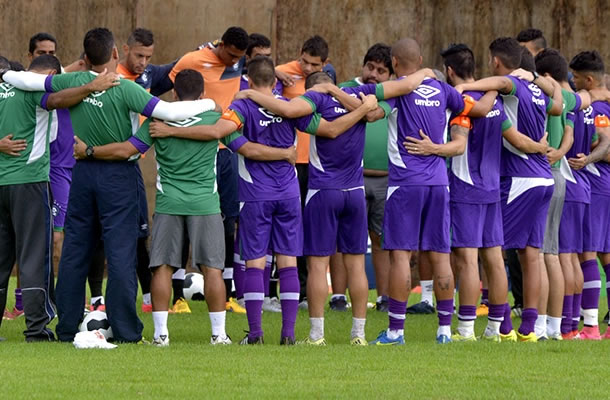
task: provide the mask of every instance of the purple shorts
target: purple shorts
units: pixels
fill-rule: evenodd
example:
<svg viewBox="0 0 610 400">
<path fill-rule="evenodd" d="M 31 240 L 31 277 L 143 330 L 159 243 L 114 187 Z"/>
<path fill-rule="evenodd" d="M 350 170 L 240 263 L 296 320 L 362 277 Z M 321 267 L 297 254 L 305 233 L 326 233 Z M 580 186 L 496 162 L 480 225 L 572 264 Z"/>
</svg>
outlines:
<svg viewBox="0 0 610 400">
<path fill-rule="evenodd" d="M 383 248 L 387 250 L 409 250 L 414 251 L 418 250 L 450 253 L 450 224 L 449 193 L 448 186 L 389 186 L 384 213 L 383 234 Z"/>
<path fill-rule="evenodd" d="M 253 260 L 266 256 L 269 248 L 273 249 L 274 253 L 289 256 L 301 256 L 303 252 L 303 234 L 300 198 L 296 197 L 291 199 L 260 201 L 250 201 L 241 203 L 241 208 L 239 218 L 239 234 L 241 255 L 244 260 Z"/>
<path fill-rule="evenodd" d="M 501 192 L 502 212 L 505 244 L 503 249 L 523 249 L 527 247 L 542 248 L 547 216 L 553 191 L 553 179 L 533 178 L 501 177 Z M 541 187 L 541 183 L 546 184 Z"/>
<path fill-rule="evenodd" d="M 588 204 L 577 202 L 565 201 L 559 228 L 559 253 L 582 253 L 584 248 L 584 225 L 586 209 L 590 208 Z"/>
<path fill-rule="evenodd" d="M 334 254 L 338 251 L 347 254 L 365 254 L 367 249 L 367 213 L 364 187 L 351 190 L 329 189 L 314 190 L 310 189 L 307 194 L 304 211 L 304 254 L 308 256 L 329 256 Z"/>
<path fill-rule="evenodd" d="M 500 246 L 504 245 L 504 240 L 501 207 L 499 200 L 498 202 L 486 204 L 473 204 L 453 202 L 450 203 L 451 217 L 451 246 L 455 248 L 486 248 Z"/>
<path fill-rule="evenodd" d="M 602 253 L 610 253 L 610 196 L 593 193 L 591 195 L 589 231 L 591 236 L 591 250 Z"/>
<path fill-rule="evenodd" d="M 50 169 L 49 174 L 50 185 L 53 197 L 52 213 L 53 217 L 53 226 L 55 231 L 63 231 L 68 204 L 69 195 L 72 178 L 72 168 L 54 167 Z"/>
</svg>

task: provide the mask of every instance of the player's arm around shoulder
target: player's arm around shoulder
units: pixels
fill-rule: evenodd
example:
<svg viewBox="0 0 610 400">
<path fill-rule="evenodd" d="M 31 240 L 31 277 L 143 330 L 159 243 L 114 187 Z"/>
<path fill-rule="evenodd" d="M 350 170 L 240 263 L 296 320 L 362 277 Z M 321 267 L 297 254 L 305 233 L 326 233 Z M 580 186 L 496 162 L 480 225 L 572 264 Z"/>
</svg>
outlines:
<svg viewBox="0 0 610 400">
<path fill-rule="evenodd" d="M 368 113 L 378 108 L 377 98 L 373 95 L 365 95 L 361 92 L 360 95 L 363 104 L 353 111 L 346 114 L 330 122 L 320 117 L 317 126 L 315 124 L 311 124 L 305 132 L 313 134 L 317 136 L 329 138 L 333 139 L 345 132 L 357 123 L 361 121 Z"/>
</svg>

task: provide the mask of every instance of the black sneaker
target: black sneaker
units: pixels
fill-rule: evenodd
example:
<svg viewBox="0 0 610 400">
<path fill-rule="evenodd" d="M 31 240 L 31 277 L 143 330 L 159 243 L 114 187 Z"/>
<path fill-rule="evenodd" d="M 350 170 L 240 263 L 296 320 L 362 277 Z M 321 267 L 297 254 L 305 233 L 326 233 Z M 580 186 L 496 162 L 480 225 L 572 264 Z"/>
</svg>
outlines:
<svg viewBox="0 0 610 400">
<path fill-rule="evenodd" d="M 291 345 L 295 345 L 296 343 L 295 339 L 291 337 L 282 337 L 280 343 L 280 345 L 285 345 L 289 346 Z"/>
<path fill-rule="evenodd" d="M 603 319 L 604 324 L 605 323 L 608 323 L 609 322 L 610 312 L 610 311 L 606 313 Z"/>
<path fill-rule="evenodd" d="M 389 310 L 389 304 L 388 299 L 386 296 L 382 296 L 381 300 L 377 302 L 376 303 L 375 309 L 380 312 L 386 312 L 386 314 Z"/>
<path fill-rule="evenodd" d="M 335 311 L 346 311 L 348 310 L 348 306 L 346 298 L 342 297 L 335 297 L 337 298 L 332 298 L 329 303 L 330 307 L 330 310 Z"/>
<path fill-rule="evenodd" d="M 264 344 L 264 341 L 262 336 L 261 336 L 254 338 L 250 338 L 248 334 L 238 343 L 241 345 L 260 345 Z"/>
<path fill-rule="evenodd" d="M 431 314 L 435 312 L 435 308 L 426 301 L 423 301 L 406 308 L 406 313 L 409 314 Z"/>
</svg>

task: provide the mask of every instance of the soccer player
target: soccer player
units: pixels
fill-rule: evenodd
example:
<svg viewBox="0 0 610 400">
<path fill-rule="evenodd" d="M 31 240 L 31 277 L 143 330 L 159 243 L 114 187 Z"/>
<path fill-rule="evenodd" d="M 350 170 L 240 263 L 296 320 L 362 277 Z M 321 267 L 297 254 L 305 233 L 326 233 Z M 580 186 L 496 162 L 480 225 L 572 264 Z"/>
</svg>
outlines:
<svg viewBox="0 0 610 400">
<path fill-rule="evenodd" d="M 294 329 L 299 297 L 299 285 L 296 267 L 296 256 L 301 255 L 303 243 L 301 215 L 298 183 L 294 168 L 286 163 L 261 163 L 240 159 L 240 199 L 243 203 L 240 214 L 240 245 L 242 256 L 246 261 L 246 273 L 244 293 L 250 331 L 240 344 L 263 344 L 263 333 L 261 325 L 261 313 L 264 294 L 263 277 L 267 251 L 270 247 L 276 255 L 280 279 L 280 300 L 282 304 L 282 330 L 280 343 L 286 345 L 294 344 Z M 191 137 L 192 133 L 201 139 L 201 134 L 225 134 L 237 128 L 242 130 L 245 137 L 255 142 L 282 147 L 294 146 L 295 127 L 331 137 L 339 135 L 361 119 L 371 107 L 370 101 L 357 111 L 329 123 L 317 116 L 291 120 L 274 114 L 248 99 L 238 99 L 233 102 L 221 120 L 212 127 L 202 127 L 178 130 L 181 137 Z M 275 85 L 274 64 L 268 57 L 257 57 L 249 62 L 249 93 L 256 93 L 261 97 L 275 100 L 272 90 Z M 278 98 L 279 103 L 288 104 L 284 99 Z"/>
<path fill-rule="evenodd" d="M 25 92 L 8 83 L 1 83 L 2 93 L 0 97 L 0 132 L 6 134 L 0 160 L 0 310 L 5 308 L 9 276 L 16 260 L 18 264 L 26 323 L 25 338 L 27 342 L 56 340 L 53 334 L 46 326 L 55 316 L 53 292 L 52 247 L 52 229 L 50 196 L 48 187 L 49 175 L 49 127 L 52 122 L 51 115 L 47 110 L 73 105 L 91 93 L 111 87 L 114 76 L 103 75 L 100 79 L 82 86 L 52 94 Z M 45 79 L 46 75 L 61 72 L 61 66 L 54 56 L 47 55 L 35 58 L 30 66 L 30 73 Z M 0 57 L 0 77 L 6 80 L 10 74 L 8 60 Z"/>
<path fill-rule="evenodd" d="M 554 190 L 550 205 L 546 224 L 543 249 L 546 272 L 542 269 L 543 286 L 547 274 L 548 296 L 542 291 L 539 306 L 539 314 L 535 328 L 538 338 L 547 337 L 553 340 L 560 340 L 562 336 L 561 328 L 562 312 L 571 314 L 574 285 L 574 270 L 571 259 L 573 246 L 582 247 L 571 233 L 569 228 L 560 233 L 560 224 L 564 220 L 563 210 L 573 207 L 573 197 L 568 197 L 566 190 L 568 183 L 576 185 L 577 181 L 570 169 L 565 157 L 574 142 L 574 113 L 590 105 L 590 97 L 586 91 L 582 91 L 578 94 L 573 93 L 568 82 L 568 63 L 558 51 L 553 49 L 545 49 L 538 53 L 535 59 L 537 73 L 551 77 L 561 85 L 564 108 L 561 116 L 549 116 L 547 122 L 548 139 L 550 148 L 547 155 L 554 181 Z M 582 220 L 573 231 L 582 231 Z M 567 218 L 575 214 L 569 209 Z M 571 321 L 571 317 L 566 316 L 566 320 Z"/>
<path fill-rule="evenodd" d="M 213 100 L 224 110 L 229 106 L 234 96 L 240 89 L 241 75 L 245 60 L 244 56 L 249 44 L 249 38 L 247 32 L 239 27 L 230 27 L 224 33 L 221 40 L 204 45 L 198 50 L 186 54 L 179 60 L 170 73 L 170 79 L 174 79 L 175 75 L 181 70 L 187 68 L 197 70 L 203 75 L 205 83 L 205 97 Z M 217 163 L 218 173 L 217 177 L 221 208 L 224 217 L 225 237 L 225 248 L 227 252 L 225 259 L 226 264 L 224 274 L 227 291 L 226 298 L 227 302 L 226 307 L 228 311 L 246 313 L 244 309 L 230 296 L 233 276 L 233 256 L 236 221 L 239 213 L 238 188 L 237 156 L 221 145 L 217 157 Z"/>
<path fill-rule="evenodd" d="M 480 252 L 489 286 L 489 304 L 488 325 L 481 338 L 489 340 L 501 341 L 500 326 L 504 318 L 504 309 L 507 298 L 507 280 L 501 247 L 504 243 L 502 225 L 500 194 L 500 162 L 503 137 L 525 153 L 546 153 L 547 148 L 545 139 L 540 143 L 535 142 L 528 137 L 517 132 L 505 113 L 502 98 L 496 100 L 493 109 L 483 118 L 473 118 L 471 130 L 465 152 L 452 158 L 449 176 L 451 216 L 452 248 L 459 284 L 459 295 L 458 324 L 457 333 L 452 336 L 453 341 L 475 341 L 474 324 L 476 317 L 476 303 L 479 291 L 478 255 Z M 448 82 L 454 86 L 474 81 L 475 62 L 473 52 L 464 44 L 452 45 L 441 53 L 445 65 Z M 465 93 L 477 100 L 484 96 L 482 92 L 469 91 Z"/>
<path fill-rule="evenodd" d="M 132 161 L 114 162 L 84 160 L 76 163 L 73 172 L 73 178 L 66 221 L 64 246 L 60 264 L 56 293 L 59 319 L 56 332 L 61 341 L 72 341 L 77 331 L 84 307 L 85 291 L 84 284 L 92 252 L 101 236 L 104 241 L 109 275 L 106 294 L 106 308 L 115 339 L 124 342 L 137 342 L 141 340 L 142 324 L 137 315 L 135 305 L 137 292 L 136 271 L 138 199 L 136 166 Z M 179 120 L 216 108 L 212 100 L 168 103 L 152 96 L 134 82 L 120 79 L 120 85 L 107 90 L 94 93 L 69 110 L 74 130 L 86 143 L 92 146 L 124 141 L 132 136 L 135 126 L 132 122 L 137 114 L 168 120 Z M 94 28 L 85 35 L 84 44 L 85 56 L 91 71 L 45 77 L 26 73 L 6 73 L 5 79 L 16 86 L 33 90 L 48 90 L 53 91 L 85 84 L 94 79 L 95 75 L 105 70 L 116 70 L 119 55 L 112 34 L 107 28 Z"/>
<path fill-rule="evenodd" d="M 44 54 L 55 55 L 56 51 L 57 42 L 54 36 L 48 33 L 44 32 L 39 32 L 30 38 L 29 45 L 28 57 L 30 62 L 37 57 Z"/>
<path fill-rule="evenodd" d="M 289 76 L 292 84 L 287 86 L 285 81 L 283 95 L 289 100 L 305 94 L 305 80 L 307 76 L 314 72 L 322 71 L 325 63 L 328 57 L 329 48 L 327 42 L 320 36 L 316 35 L 309 38 L 304 42 L 298 59 L 285 64 L 277 66 L 276 70 Z M 303 132 L 297 131 L 297 163 L 296 165 L 301 197 L 302 208 L 304 208 L 306 196 L 308 189 L 308 168 L 309 159 L 310 139 L 309 135 Z M 307 308 L 306 294 L 307 266 L 305 257 L 298 257 L 297 261 L 301 286 L 301 306 Z"/>
<path fill-rule="evenodd" d="M 249 35 L 249 43 L 245 53 L 246 61 L 244 71 L 246 72 L 242 75 L 240 83 L 240 90 L 244 90 L 249 88 L 248 81 L 247 68 L 248 62 L 258 56 L 272 57 L 271 48 L 271 40 L 264 35 L 257 33 L 253 33 Z M 281 96 L 283 93 L 283 83 L 278 79 L 274 88 L 273 93 Z"/>
<path fill-rule="evenodd" d="M 133 137 L 122 143 L 93 148 L 95 158 L 108 160 L 127 159 L 137 153 L 145 153 L 154 143 L 156 150 L 159 180 L 154 223 L 150 266 L 153 270 L 153 320 L 155 329 L 153 345 L 169 346 L 169 333 L 167 327 L 168 308 L 172 270 L 181 267 L 182 235 L 186 226 L 193 249 L 193 262 L 203 271 L 206 297 L 212 329 L 211 344 L 231 344 L 225 330 L 225 293 L 222 272 L 225 254 L 223 237 L 212 233 L 222 231 L 222 218 L 220 214 L 218 194 L 215 188 L 215 159 L 218 140 L 198 141 L 177 138 L 159 139 L 151 138 L 149 127 L 151 120 L 147 120 Z M 239 133 L 221 138 L 229 148 L 247 157 L 263 161 L 290 160 L 294 153 L 289 149 L 276 149 L 248 142 Z M 201 73 L 186 68 L 176 75 L 174 88 L 176 100 L 195 100 L 203 97 L 204 82 Z M 167 123 L 177 127 L 208 125 L 215 123 L 220 117 L 219 113 L 207 112 L 182 121 Z M 76 154 L 81 157 L 85 156 L 86 144 L 80 142 Z"/>
<path fill-rule="evenodd" d="M 501 178 L 501 194 L 505 249 L 517 249 L 523 271 L 524 305 L 521 325 L 517 334 L 512 329 L 508 332 L 500 330 L 506 340 L 537 341 L 534 326 L 537 316 L 540 286 L 540 270 L 539 249 L 543 243 L 543 236 L 545 223 L 553 188 L 553 180 L 549 165 L 544 155 L 534 154 L 526 155 L 505 141 L 502 155 Z M 539 140 L 545 135 L 545 124 L 547 112 L 552 115 L 561 115 L 563 104 L 560 86 L 555 82 L 551 82 L 535 73 L 529 73 L 533 79 L 529 81 L 513 76 L 506 76 L 519 67 L 521 60 L 522 49 L 514 38 L 503 37 L 493 41 L 490 46 L 490 67 L 496 76 L 483 79 L 477 82 L 460 85 L 462 90 L 496 90 L 503 94 L 506 113 L 519 130 L 534 140 Z M 510 319 L 510 310 L 507 304 L 504 317 L 505 327 Z M 549 98 L 545 93 L 552 93 L 553 99 Z"/>
<path fill-rule="evenodd" d="M 529 28 L 522 31 L 517 35 L 516 40 L 530 52 L 532 56 L 536 57 L 536 55 L 547 47 L 547 43 L 542 31 L 538 29 L 533 28 Z"/>
<path fill-rule="evenodd" d="M 388 134 L 388 119 L 384 118 L 375 122 L 367 123 L 366 128 L 363 161 L 364 184 L 367 209 L 367 215 L 368 231 L 371 242 L 372 259 L 375 273 L 376 289 L 377 293 L 376 310 L 382 312 L 388 312 L 388 297 L 389 271 L 390 265 L 389 252 L 381 248 L 381 238 L 385 198 L 387 190 L 388 160 L 387 146 Z M 391 57 L 391 49 L 387 44 L 378 43 L 369 48 L 364 58 L 361 75 L 351 80 L 339 84 L 339 87 L 355 87 L 365 84 L 377 84 L 389 80 L 393 73 Z M 347 286 L 347 278 L 344 265 L 340 264 L 331 269 L 331 276 L 333 288 L 333 294 L 331 298 L 331 310 L 338 300 L 342 300 L 347 303 L 345 295 Z"/>
<path fill-rule="evenodd" d="M 584 237 L 583 252 L 579 257 L 583 275 L 582 307 L 584 320 L 584 325 L 580 335 L 580 339 L 597 340 L 601 338 L 598 325 L 598 307 L 601 282 L 597 262 L 598 255 L 607 275 L 610 271 L 610 166 L 607 161 L 610 135 L 610 103 L 598 100 L 591 103 L 591 107 L 584 111 L 584 135 L 585 139 L 598 137 L 598 141 L 593 139 L 591 155 L 584 151 L 569 159 L 570 166 L 575 169 L 586 167 L 587 177 L 590 183 L 590 206 L 584 217 Z M 591 92 L 605 92 L 604 77 L 604 62 L 597 51 L 585 51 L 576 55 L 570 62 L 570 67 L 574 73 L 574 82 L 577 89 L 585 89 Z M 610 334 L 606 331 L 605 338 L 610 338 Z"/>
</svg>

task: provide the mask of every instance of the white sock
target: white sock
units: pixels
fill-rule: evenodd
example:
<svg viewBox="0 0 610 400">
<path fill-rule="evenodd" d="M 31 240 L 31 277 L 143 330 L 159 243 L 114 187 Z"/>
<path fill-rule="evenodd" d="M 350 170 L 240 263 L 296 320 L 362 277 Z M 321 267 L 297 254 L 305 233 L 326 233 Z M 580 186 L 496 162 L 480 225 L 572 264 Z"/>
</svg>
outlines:
<svg viewBox="0 0 610 400">
<path fill-rule="evenodd" d="M 598 324 L 598 309 L 583 309 L 583 321 L 584 325 L 593 326 L 597 326 Z"/>
<path fill-rule="evenodd" d="M 561 324 L 562 318 L 560 317 L 553 317 L 549 316 L 547 319 L 547 332 L 549 336 L 555 336 L 561 333 Z"/>
<path fill-rule="evenodd" d="M 376 302 L 378 303 L 382 301 L 383 300 L 383 296 L 377 296 Z"/>
<path fill-rule="evenodd" d="M 309 318 L 310 322 L 310 332 L 309 336 L 311 340 L 315 341 L 320 339 L 324 337 L 324 319 L 323 317 L 321 318 Z"/>
<path fill-rule="evenodd" d="M 347 301 L 347 298 L 345 294 L 333 294 L 331 297 L 331 301 L 335 299 L 343 299 Z"/>
<path fill-rule="evenodd" d="M 437 337 L 441 335 L 445 335 L 449 338 L 451 338 L 451 326 L 449 325 L 440 325 L 437 330 Z"/>
<path fill-rule="evenodd" d="M 149 305 L 150 303 L 151 305 L 151 294 L 149 293 L 144 293 L 142 297 L 143 304 Z"/>
<path fill-rule="evenodd" d="M 224 337 L 226 336 L 225 325 L 226 315 L 226 311 L 221 311 L 219 312 L 209 312 L 209 316 L 211 324 L 212 336 L 217 336 Z"/>
<path fill-rule="evenodd" d="M 474 333 L 474 325 L 475 321 L 473 320 L 458 320 L 458 326 L 457 330 L 460 335 L 464 337 L 468 337 L 473 335 Z"/>
<path fill-rule="evenodd" d="M 429 305 L 433 305 L 433 280 L 421 280 L 420 283 L 422 295 L 421 300 L 422 302 L 426 301 Z"/>
<path fill-rule="evenodd" d="M 172 278 L 173 279 L 180 280 L 184 280 L 185 278 L 185 270 L 184 268 L 180 268 L 175 272 L 173 273 Z"/>
<path fill-rule="evenodd" d="M 396 330 L 387 329 L 387 336 L 388 338 L 393 340 L 398 338 L 399 337 L 404 335 L 404 329 Z"/>
<path fill-rule="evenodd" d="M 485 330 L 484 336 L 494 336 L 499 334 L 500 332 L 501 321 L 488 320 L 488 324 Z"/>
<path fill-rule="evenodd" d="M 547 321 L 547 315 L 545 315 L 539 314 L 536 320 L 534 329 L 535 333 L 538 338 L 543 337 L 547 335 L 547 324 L 546 319 Z"/>
<path fill-rule="evenodd" d="M 353 317 L 352 320 L 351 338 L 357 338 L 355 337 L 364 338 L 365 336 L 365 328 L 366 318 L 357 318 Z"/>
<path fill-rule="evenodd" d="M 154 332 L 153 339 L 157 339 L 161 335 L 168 335 L 167 321 L 168 317 L 168 311 L 153 311 L 152 314 L 154 326 Z"/>
<path fill-rule="evenodd" d="M 104 305 L 105 304 L 103 296 L 96 296 L 91 298 L 91 303 L 92 305 L 96 303 L 99 299 L 100 303 L 100 304 Z"/>
</svg>

